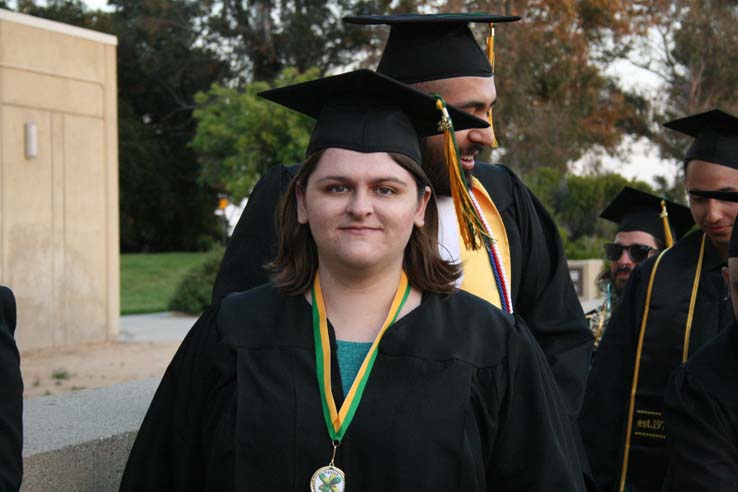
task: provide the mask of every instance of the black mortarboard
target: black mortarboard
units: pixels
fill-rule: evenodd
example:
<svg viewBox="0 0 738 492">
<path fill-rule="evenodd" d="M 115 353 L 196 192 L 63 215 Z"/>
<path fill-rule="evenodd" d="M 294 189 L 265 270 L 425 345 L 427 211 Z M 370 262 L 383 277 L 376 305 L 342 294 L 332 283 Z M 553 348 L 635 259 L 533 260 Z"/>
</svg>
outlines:
<svg viewBox="0 0 738 492">
<path fill-rule="evenodd" d="M 692 195 L 724 201 L 734 202 L 738 202 L 738 192 L 732 191 L 718 191 L 694 190 L 687 190 Z M 734 223 L 728 248 L 728 257 L 733 258 L 738 257 L 738 229 Z"/>
<path fill-rule="evenodd" d="M 679 204 L 639 190 L 626 185 L 599 216 L 604 219 L 618 224 L 617 232 L 632 231 L 642 231 L 647 232 L 668 246 L 669 244 L 668 238 L 674 233 L 674 241 L 681 237 L 693 227 L 694 221 L 689 208 Z M 665 206 L 671 231 L 666 233 L 663 215 L 663 207 Z"/>
<path fill-rule="evenodd" d="M 720 110 L 716 109 L 667 122 L 663 126 L 695 138 L 688 149 L 684 160 L 685 166 L 692 160 L 700 160 L 738 169 L 738 118 Z"/>
<path fill-rule="evenodd" d="M 388 40 L 377 69 L 381 73 L 406 83 L 412 83 L 464 76 L 488 77 L 493 75 L 493 70 L 488 57 L 482 50 L 468 26 L 469 22 L 490 24 L 519 21 L 521 17 L 480 13 L 478 14 L 436 14 L 430 15 L 414 14 L 349 16 L 342 19 L 347 23 L 367 25 L 387 25 L 391 27 Z"/>
<path fill-rule="evenodd" d="M 317 119 L 307 150 L 307 155 L 329 147 L 334 147 L 363 152 L 392 152 L 407 155 L 420 165 L 421 159 L 418 138 L 441 133 L 439 126 L 442 115 L 436 105 L 436 99 L 430 95 L 370 70 L 364 69 L 262 92 L 260 96 L 311 117 Z M 448 105 L 448 112 L 456 129 L 485 128 L 489 126 L 487 122 Z"/>
</svg>

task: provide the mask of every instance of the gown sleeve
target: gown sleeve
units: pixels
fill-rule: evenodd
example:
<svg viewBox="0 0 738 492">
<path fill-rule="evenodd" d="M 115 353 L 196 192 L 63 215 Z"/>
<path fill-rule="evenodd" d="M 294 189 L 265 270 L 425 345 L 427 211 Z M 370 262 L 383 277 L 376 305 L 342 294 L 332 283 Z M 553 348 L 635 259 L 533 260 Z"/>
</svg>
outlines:
<svg viewBox="0 0 738 492">
<path fill-rule="evenodd" d="M 542 351 L 525 325 L 518 321 L 508 341 L 506 370 L 494 374 L 480 371 L 480 378 L 497 378 L 495 388 L 489 394 L 496 396 L 502 395 L 498 419 L 490 418 L 490 424 L 497 429 L 490 429 L 490 434 L 497 433 L 488 464 L 488 490 L 493 491 L 525 491 L 530 492 L 585 491 L 582 473 L 577 461 L 577 452 L 569 420 L 565 413 L 561 397 Z"/>
<path fill-rule="evenodd" d="M 212 299 L 214 304 L 230 293 L 244 291 L 269 282 L 269 273 L 262 267 L 276 256 L 277 239 L 275 214 L 282 194 L 297 170 L 297 166 L 287 167 L 279 165 L 271 168 L 257 183 L 237 224 L 225 253 L 213 288 Z"/>
<path fill-rule="evenodd" d="M 576 420 L 582 403 L 593 344 L 593 339 L 571 280 L 567 262 L 559 232 L 552 218 L 545 208 L 520 180 L 509 170 L 512 177 L 512 184 L 515 219 L 520 232 L 522 262 L 519 292 L 515 303 L 517 312 L 525 321 L 541 347 L 564 399 L 567 413 L 572 421 Z"/>
<path fill-rule="evenodd" d="M 21 482 L 23 468 L 22 457 L 22 428 L 23 386 L 21 376 L 19 355 L 14 338 L 14 334 L 16 322 L 16 309 L 15 302 L 12 292 L 7 288 L 0 286 L 0 492 L 14 492 L 19 490 Z"/>
<path fill-rule="evenodd" d="M 640 283 L 650 275 L 653 262 L 642 264 L 632 272 L 619 303 L 614 310 L 606 328 L 590 372 L 584 401 L 580 418 L 580 426 L 587 454 L 598 492 L 614 492 L 619 483 L 629 398 L 633 374 L 637 341 L 637 330 L 639 329 L 643 302 L 639 300 L 644 296 Z"/>
<path fill-rule="evenodd" d="M 675 372 L 667 388 L 665 403 L 665 421 L 667 432 L 667 444 L 670 460 L 663 492 L 705 492 L 738 490 L 738 454 L 736 430 L 730 423 L 729 412 L 735 410 L 725 408 L 705 391 L 697 379 L 691 376 L 683 366 Z"/>
<path fill-rule="evenodd" d="M 127 462 L 120 487 L 120 491 L 151 491 L 174 490 L 181 491 L 232 490 L 233 472 L 232 417 L 232 408 L 235 391 L 224 391 L 230 383 L 229 378 L 234 378 L 233 357 L 220 342 L 217 327 L 217 308 L 210 307 L 200 318 L 185 338 L 166 371 L 141 426 Z"/>
</svg>

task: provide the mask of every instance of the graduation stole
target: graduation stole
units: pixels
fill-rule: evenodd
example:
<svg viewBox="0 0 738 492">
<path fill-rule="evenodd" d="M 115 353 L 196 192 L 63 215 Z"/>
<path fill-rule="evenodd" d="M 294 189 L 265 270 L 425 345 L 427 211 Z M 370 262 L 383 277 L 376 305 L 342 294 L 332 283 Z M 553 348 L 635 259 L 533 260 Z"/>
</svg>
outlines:
<svg viewBox="0 0 738 492">
<path fill-rule="evenodd" d="M 510 314 L 513 310 L 508 272 L 510 265 L 509 247 L 504 226 L 499 212 L 479 182 L 474 178 L 470 184 L 462 167 L 455 136 L 455 131 L 443 98 L 438 94 L 433 94 L 436 99 L 436 106 L 443 116 L 437 128 L 444 133 L 444 156 L 449 174 L 449 185 L 463 245 L 473 254 L 478 250 L 483 249 L 488 258 L 493 275 L 498 297 L 482 295 L 483 297 Z M 475 196 L 475 191 L 481 193 L 486 202 L 486 211 L 481 205 Z M 501 251 L 497 239 L 502 239 L 505 250 Z M 489 288 L 483 288 L 481 292 L 487 292 Z"/>
<path fill-rule="evenodd" d="M 331 350 L 326 311 L 318 274 L 316 273 L 311 291 L 313 328 L 315 346 L 317 375 L 324 417 L 329 435 L 334 444 L 334 449 L 340 443 L 352 421 L 361 399 L 378 353 L 378 346 L 384 334 L 395 321 L 406 301 L 411 290 L 411 286 L 406 275 L 403 270 L 401 278 L 386 319 L 378 333 L 362 364 L 339 411 L 333 397 L 331 382 Z"/>
<path fill-rule="evenodd" d="M 462 283 L 462 288 L 486 300 L 499 308 L 512 314 L 513 308 L 509 276 L 507 272 L 511 272 L 511 263 L 509 242 L 501 215 L 491 198 L 479 180 L 472 178 L 471 197 L 472 202 L 480 217 L 488 238 L 484 250 L 475 251 L 468 249 L 462 252 L 461 257 L 464 263 L 464 275 Z M 494 288 L 490 289 L 490 278 L 482 263 L 489 263 L 492 275 L 492 281 Z"/>
<path fill-rule="evenodd" d="M 670 249 L 666 249 L 659 255 L 654 264 L 648 283 L 637 346 L 628 413 L 624 451 L 619 488 L 620 492 L 624 491 L 627 484 L 628 465 L 633 440 L 638 438 L 639 446 L 654 446 L 663 449 L 665 436 L 663 425 L 663 396 L 660 402 L 653 402 L 654 398 L 642 398 L 654 408 L 637 408 L 636 398 L 642 392 L 639 386 L 639 380 L 646 330 L 654 284 L 658 267 L 662 259 Z M 697 295 L 704 257 L 706 236 L 703 232 L 701 240 L 697 264 L 693 279 L 686 324 L 684 328 L 684 338 L 681 359 L 682 364 L 687 360 L 689 352 L 689 343 Z M 636 429 L 634 430 L 634 417 L 636 420 Z"/>
</svg>

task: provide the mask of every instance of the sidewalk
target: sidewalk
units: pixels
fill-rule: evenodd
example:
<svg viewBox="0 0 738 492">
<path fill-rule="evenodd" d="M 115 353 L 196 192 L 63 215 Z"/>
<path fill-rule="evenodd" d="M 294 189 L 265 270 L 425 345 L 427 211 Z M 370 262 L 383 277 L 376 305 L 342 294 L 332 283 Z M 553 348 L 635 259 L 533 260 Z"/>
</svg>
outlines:
<svg viewBox="0 0 738 492">
<path fill-rule="evenodd" d="M 160 378 L 186 334 L 196 321 L 197 317 L 175 313 L 164 312 L 152 314 L 121 316 L 119 339 L 110 342 L 26 352 L 21 354 L 21 366 L 24 382 L 24 398 L 28 399 L 43 396 L 56 395 L 71 391 L 109 386 L 120 383 L 150 378 Z"/>
<path fill-rule="evenodd" d="M 198 318 L 190 315 L 174 312 L 163 312 L 159 313 L 121 316 L 120 323 L 119 342 L 138 342 L 181 341 Z"/>
</svg>

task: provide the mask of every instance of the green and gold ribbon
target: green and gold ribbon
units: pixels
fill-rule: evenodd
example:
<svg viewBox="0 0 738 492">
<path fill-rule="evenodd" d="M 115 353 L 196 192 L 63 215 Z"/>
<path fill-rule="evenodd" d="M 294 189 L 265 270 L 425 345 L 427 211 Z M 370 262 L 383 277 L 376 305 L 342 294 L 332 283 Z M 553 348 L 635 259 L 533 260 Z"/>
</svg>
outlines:
<svg viewBox="0 0 738 492">
<path fill-rule="evenodd" d="M 332 440 L 340 442 L 352 421 L 361 399 L 378 353 L 378 346 L 384 334 L 395 321 L 409 295 L 411 288 L 407 277 L 403 270 L 401 278 L 387 317 L 364 360 L 340 409 L 337 409 L 333 396 L 331 384 L 331 351 L 327 319 L 323 295 L 320 286 L 319 276 L 316 272 L 311 292 L 312 306 L 313 326 L 315 345 L 317 374 L 324 416 L 329 434 Z"/>
</svg>

